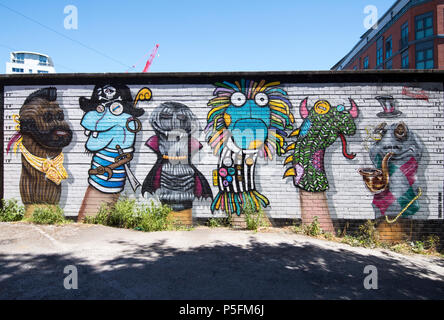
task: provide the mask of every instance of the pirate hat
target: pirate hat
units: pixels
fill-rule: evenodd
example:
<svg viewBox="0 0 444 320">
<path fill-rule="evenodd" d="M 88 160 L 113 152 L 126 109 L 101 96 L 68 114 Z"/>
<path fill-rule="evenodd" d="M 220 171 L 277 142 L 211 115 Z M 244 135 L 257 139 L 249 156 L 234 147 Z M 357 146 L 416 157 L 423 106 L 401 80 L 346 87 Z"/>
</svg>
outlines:
<svg viewBox="0 0 444 320">
<path fill-rule="evenodd" d="M 106 85 L 95 85 L 92 95 L 90 99 L 83 97 L 79 97 L 79 104 L 81 109 L 85 112 L 95 110 L 97 106 L 101 104 L 105 105 L 111 102 L 120 102 L 124 108 L 124 112 L 133 115 L 131 116 L 139 117 L 144 114 L 144 110 L 135 107 L 131 93 L 130 89 L 126 85 L 112 84 Z"/>
</svg>

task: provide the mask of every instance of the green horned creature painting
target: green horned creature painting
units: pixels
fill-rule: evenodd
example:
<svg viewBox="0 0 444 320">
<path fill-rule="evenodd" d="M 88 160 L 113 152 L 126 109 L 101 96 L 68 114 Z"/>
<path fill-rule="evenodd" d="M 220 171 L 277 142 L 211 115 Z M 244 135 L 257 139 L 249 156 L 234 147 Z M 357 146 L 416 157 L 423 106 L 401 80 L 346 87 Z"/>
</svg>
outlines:
<svg viewBox="0 0 444 320">
<path fill-rule="evenodd" d="M 350 104 L 349 108 L 343 105 L 333 106 L 326 100 L 320 100 L 315 103 L 313 108 L 308 109 L 308 98 L 305 98 L 300 105 L 300 115 L 304 119 L 301 126 L 289 136 L 297 139 L 288 146 L 286 151 L 291 153 L 285 161 L 285 165 L 290 165 L 286 171 L 284 177 L 293 177 L 293 182 L 296 187 L 300 189 L 301 209 L 302 219 L 303 223 L 310 223 L 317 216 L 323 229 L 330 232 L 334 231 L 328 208 L 325 192 L 329 186 L 324 166 L 324 158 L 326 149 L 334 143 L 339 137 L 342 144 L 342 152 L 345 158 L 350 159 L 354 159 L 356 155 L 347 153 L 347 141 L 345 137 L 355 135 L 356 127 L 354 120 L 358 117 L 358 107 L 354 100 L 349 99 Z"/>
</svg>

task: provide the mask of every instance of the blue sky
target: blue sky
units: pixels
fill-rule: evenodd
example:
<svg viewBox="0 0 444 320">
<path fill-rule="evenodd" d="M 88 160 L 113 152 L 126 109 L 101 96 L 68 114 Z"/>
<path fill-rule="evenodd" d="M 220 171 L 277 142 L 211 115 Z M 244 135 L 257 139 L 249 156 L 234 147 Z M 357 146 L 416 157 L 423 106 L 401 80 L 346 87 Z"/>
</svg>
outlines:
<svg viewBox="0 0 444 320">
<path fill-rule="evenodd" d="M 156 42 L 161 46 L 149 72 L 261 71 L 300 70 L 328 70 L 349 51 L 365 31 L 363 23 L 366 16 L 363 9 L 368 5 L 376 5 L 380 16 L 395 2 L 388 0 L 314 0 L 310 1 L 290 0 L 225 0 L 221 1 L 205 0 L 130 0 L 126 1 L 106 0 L 45 0 L 35 1 L 30 0 L 12 1 L 0 0 L 0 49 L 1 73 L 5 73 L 5 63 L 8 59 L 11 49 L 41 52 L 50 55 L 54 60 L 57 72 L 125 72 L 129 67 L 136 65 L 135 71 L 141 71 Z M 64 8 L 68 5 L 75 5 L 78 9 L 78 30 L 68 30 L 64 29 Z M 1 3 L 42 24 L 38 24 L 1 6 Z M 74 41 L 80 42 L 93 50 L 88 49 Z M 112 58 L 108 58 L 96 52 L 100 52 Z"/>
</svg>

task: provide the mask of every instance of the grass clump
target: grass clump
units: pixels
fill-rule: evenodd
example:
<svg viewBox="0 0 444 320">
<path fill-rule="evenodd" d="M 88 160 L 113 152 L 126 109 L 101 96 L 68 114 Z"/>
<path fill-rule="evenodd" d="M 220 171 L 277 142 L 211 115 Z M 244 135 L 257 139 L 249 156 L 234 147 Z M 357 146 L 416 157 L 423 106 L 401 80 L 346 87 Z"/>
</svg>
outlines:
<svg viewBox="0 0 444 320">
<path fill-rule="evenodd" d="M 31 216 L 27 220 L 30 222 L 37 224 L 46 224 L 46 225 L 67 223 L 67 221 L 64 216 L 63 210 L 59 206 L 55 206 L 51 205 L 46 207 L 36 207 Z"/>
<path fill-rule="evenodd" d="M 210 218 L 207 222 L 207 226 L 211 228 L 226 227 L 232 226 L 231 225 L 231 220 L 229 215 L 228 217 L 224 218 Z"/>
<path fill-rule="evenodd" d="M 440 240 L 437 235 L 430 235 L 423 238 L 423 241 L 407 241 L 400 243 L 393 244 L 388 246 L 388 249 L 399 253 L 408 254 L 414 253 L 416 254 L 431 255 L 435 255 L 440 254 L 438 251 L 438 247 Z"/>
<path fill-rule="evenodd" d="M 323 231 L 318 220 L 318 218 L 319 217 L 315 216 L 312 222 L 303 226 L 303 233 L 310 236 L 314 236 L 315 237 L 320 235 L 323 234 Z"/>
<path fill-rule="evenodd" d="M 18 204 L 18 201 L 14 199 L 8 200 L 1 199 L 0 214 L 0 222 L 14 222 L 22 220 L 24 216 L 24 212 L 25 212 L 24 206 Z"/>
<path fill-rule="evenodd" d="M 207 223 L 210 228 L 214 228 L 221 227 L 222 225 L 220 219 L 214 218 L 210 218 Z"/>
<path fill-rule="evenodd" d="M 172 230 L 173 228 L 173 222 L 169 217 L 171 209 L 168 205 L 156 204 L 152 200 L 150 204 L 138 204 L 135 199 L 124 198 L 119 200 L 113 205 L 102 205 L 97 215 L 93 217 L 86 217 L 84 223 L 97 224 L 113 227 L 132 229 L 146 232 Z"/>
<path fill-rule="evenodd" d="M 321 227 L 317 216 L 315 216 L 313 220 L 310 224 L 299 225 L 294 225 L 293 228 L 293 232 L 294 232 L 298 234 L 303 234 L 308 236 L 317 237 L 325 234 L 327 237 L 331 239 L 332 237 L 331 233 L 324 233 L 324 232 Z"/>
<path fill-rule="evenodd" d="M 269 227 L 269 224 L 262 208 L 257 209 L 250 204 L 248 204 L 244 207 L 243 211 L 245 218 L 246 226 L 247 230 L 252 230 L 257 231 L 259 228 L 264 227 Z"/>
</svg>

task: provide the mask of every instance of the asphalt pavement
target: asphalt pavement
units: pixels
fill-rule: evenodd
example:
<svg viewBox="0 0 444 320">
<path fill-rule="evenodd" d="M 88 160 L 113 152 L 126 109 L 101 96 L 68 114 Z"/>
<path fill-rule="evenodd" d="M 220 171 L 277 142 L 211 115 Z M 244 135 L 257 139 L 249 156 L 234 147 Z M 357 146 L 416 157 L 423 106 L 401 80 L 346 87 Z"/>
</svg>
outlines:
<svg viewBox="0 0 444 320">
<path fill-rule="evenodd" d="M 284 229 L 274 229 L 258 232 L 234 230 L 223 228 L 198 227 L 191 231 L 154 232 L 150 233 L 83 224 L 72 224 L 61 226 L 45 226 L 22 223 L 0 223 L 0 299 L 158 299 L 215 300 L 274 299 L 283 300 L 306 299 L 444 299 L 444 259 L 417 255 L 402 255 L 387 250 L 358 248 L 294 234 Z M 364 273 L 366 267 L 374 271 Z M 370 281 L 373 288 L 366 286 Z"/>
</svg>

